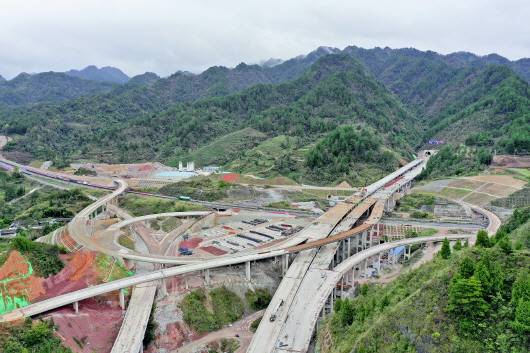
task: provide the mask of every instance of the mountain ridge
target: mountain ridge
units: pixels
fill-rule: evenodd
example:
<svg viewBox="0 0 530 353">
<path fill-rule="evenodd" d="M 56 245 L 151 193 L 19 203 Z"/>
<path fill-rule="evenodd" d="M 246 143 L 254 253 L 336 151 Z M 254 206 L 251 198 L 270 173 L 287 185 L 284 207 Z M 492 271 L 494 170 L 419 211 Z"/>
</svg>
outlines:
<svg viewBox="0 0 530 353">
<path fill-rule="evenodd" d="M 114 67 L 109 66 L 105 66 L 100 68 L 94 65 L 90 65 L 80 70 L 73 69 L 63 72 L 68 76 L 80 78 L 91 81 L 104 82 L 120 84 L 123 84 L 129 81 L 129 77 L 119 69 Z"/>
</svg>

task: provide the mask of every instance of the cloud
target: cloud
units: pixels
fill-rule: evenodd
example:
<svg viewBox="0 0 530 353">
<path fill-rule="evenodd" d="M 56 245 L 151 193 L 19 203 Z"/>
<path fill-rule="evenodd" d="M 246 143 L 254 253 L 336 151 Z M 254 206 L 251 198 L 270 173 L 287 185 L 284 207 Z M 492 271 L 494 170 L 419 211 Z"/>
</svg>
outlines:
<svg viewBox="0 0 530 353">
<path fill-rule="evenodd" d="M 324 1 L 294 0 L 284 1 L 225 0 L 221 1 L 145 0 L 76 0 L 3 0 L 0 18 L 0 73 L 9 78 L 21 72 L 62 71 L 91 64 L 117 66 L 130 75 L 153 71 L 166 76 L 178 70 L 201 71 L 212 65 L 233 66 L 242 61 L 255 62 L 271 57 L 288 58 L 307 52 L 321 45 L 340 47 L 351 45 L 366 47 L 382 46 L 399 47 L 413 47 L 445 53 L 464 50 L 483 55 L 494 52 L 513 59 L 530 56 L 530 8 L 526 0 L 448 0 L 444 1 L 404 0 L 376 0 L 372 1 L 330 0 Z"/>
</svg>

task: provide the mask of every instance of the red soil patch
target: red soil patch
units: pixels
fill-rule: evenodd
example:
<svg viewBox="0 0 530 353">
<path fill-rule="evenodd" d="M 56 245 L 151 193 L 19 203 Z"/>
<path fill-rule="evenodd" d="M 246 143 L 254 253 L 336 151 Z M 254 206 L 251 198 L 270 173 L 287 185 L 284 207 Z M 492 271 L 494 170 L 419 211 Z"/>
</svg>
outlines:
<svg viewBox="0 0 530 353">
<path fill-rule="evenodd" d="M 24 279 L 23 276 L 27 275 L 29 268 L 27 261 L 18 251 L 11 251 L 6 261 L 0 268 L 0 280 L 7 279 L 13 279 L 0 289 L 0 294 L 15 297 L 25 297 L 30 302 L 45 293 L 45 289 L 43 285 L 43 279 L 32 275 Z"/>
<path fill-rule="evenodd" d="M 182 248 L 193 249 L 197 248 L 200 243 L 202 242 L 202 238 L 191 238 L 193 239 L 184 240 L 179 243 L 179 248 Z"/>
<path fill-rule="evenodd" d="M 227 252 L 223 250 L 213 246 L 207 246 L 199 248 L 213 255 L 219 256 L 221 255 L 225 255 Z"/>
<path fill-rule="evenodd" d="M 222 176 L 222 180 L 226 182 L 233 183 L 237 181 L 240 177 L 240 175 L 235 173 L 227 173 L 229 174 L 225 174 Z"/>
<path fill-rule="evenodd" d="M 46 317 L 52 318 L 57 328 L 56 334 L 61 338 L 64 344 L 75 352 L 80 353 L 91 353 L 93 352 L 106 353 L 110 352 L 113 344 L 117 336 L 123 320 L 123 312 L 115 301 L 110 305 L 101 304 L 93 299 L 88 299 L 83 301 L 79 305 L 79 313 L 76 314 L 71 306 L 64 307 L 55 311 Z"/>
<path fill-rule="evenodd" d="M 160 334 L 157 339 L 156 344 L 152 344 L 145 352 L 150 353 L 155 353 L 159 352 L 163 349 L 167 351 L 172 351 L 177 349 L 182 346 L 184 342 L 189 342 L 194 340 L 200 337 L 200 336 L 185 325 L 179 322 L 173 323 L 167 325 L 165 334 Z"/>
<path fill-rule="evenodd" d="M 95 252 L 87 251 L 79 251 L 74 253 L 63 255 L 62 259 L 66 264 L 62 271 L 55 275 L 45 279 L 44 286 L 46 289 L 46 293 L 37 299 L 43 300 L 62 294 L 77 290 L 99 283 L 97 273 L 95 269 Z"/>
</svg>

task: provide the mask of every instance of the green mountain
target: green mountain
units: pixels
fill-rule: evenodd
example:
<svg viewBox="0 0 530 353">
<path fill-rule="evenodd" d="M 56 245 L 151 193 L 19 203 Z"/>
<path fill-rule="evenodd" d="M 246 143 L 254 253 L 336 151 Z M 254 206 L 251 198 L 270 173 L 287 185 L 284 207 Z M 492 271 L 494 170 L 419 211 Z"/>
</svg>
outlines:
<svg viewBox="0 0 530 353">
<path fill-rule="evenodd" d="M 109 92 L 83 96 L 58 103 L 45 103 L 0 109 L 0 122 L 4 133 L 18 135 L 6 148 L 10 150 L 29 152 L 36 158 L 53 159 L 59 164 L 75 160 L 126 162 L 153 160 L 174 164 L 179 160 L 196 160 L 202 164 L 223 164 L 234 170 L 252 172 L 260 175 L 281 174 L 297 179 L 328 183 L 344 179 L 357 183 L 365 183 L 409 158 L 431 138 L 441 139 L 451 144 L 466 143 L 470 148 L 465 165 L 482 166 L 491 150 L 520 153 L 529 149 L 528 83 L 510 68 L 515 65 L 524 71 L 526 59 L 513 62 L 496 55 L 480 57 L 467 53 L 444 55 L 412 49 L 366 48 L 348 47 L 343 50 L 321 47 L 307 55 L 271 65 L 249 65 L 242 63 L 234 68 L 212 67 L 200 74 L 178 72 L 166 78 L 147 73 L 134 78 L 129 83 L 115 87 Z M 268 153 L 274 143 L 281 143 L 281 150 Z"/>
<path fill-rule="evenodd" d="M 156 74 L 152 72 L 146 72 L 143 74 L 137 75 L 132 77 L 127 83 L 130 85 L 141 85 L 139 86 L 152 84 L 161 78 Z"/>
<path fill-rule="evenodd" d="M 89 81 L 69 76 L 62 73 L 50 72 L 29 75 L 25 73 L 20 74 L 11 80 L 7 81 L 0 80 L 0 106 L 20 106 L 43 102 L 51 102 L 64 101 L 85 95 L 92 95 L 97 93 L 108 92 L 113 88 L 113 84 Z"/>
<path fill-rule="evenodd" d="M 511 62 L 497 55 L 480 57 L 467 53 L 458 53 L 445 56 L 432 52 L 424 52 L 414 49 L 400 49 L 394 50 L 387 48 L 364 49 L 356 47 L 348 47 L 343 50 L 360 61 L 391 91 L 399 97 L 402 102 L 419 116 L 422 123 L 425 139 L 436 138 L 454 144 L 467 142 L 471 145 L 480 145 L 511 153 L 517 151 L 530 151 L 530 108 L 529 84 L 509 68 L 516 64 L 522 66 L 528 59 Z M 474 142 L 479 136 L 482 140 L 478 143 Z"/>
<path fill-rule="evenodd" d="M 400 103 L 357 62 L 347 55 L 328 55 L 321 58 L 301 76 L 295 80 L 280 84 L 259 84 L 232 95 L 198 100 L 192 103 L 180 103 L 161 113 L 119 121 L 109 124 L 110 119 L 96 116 L 89 118 L 66 112 L 58 116 L 49 114 L 50 118 L 34 115 L 28 120 L 45 119 L 47 125 L 29 128 L 24 136 L 12 148 L 34 153 L 36 157 L 53 156 L 59 159 L 85 159 L 127 162 L 141 160 L 158 160 L 173 163 L 194 153 L 196 149 L 212 143 L 217 139 L 235 131 L 251 127 L 271 138 L 280 135 L 288 135 L 296 138 L 300 146 L 312 144 L 320 137 L 335 130 L 338 126 L 347 124 L 374 131 L 378 136 L 377 141 L 398 152 L 395 156 L 410 154 L 412 145 L 419 142 L 414 126 L 415 118 L 406 111 Z M 233 157 L 228 153 L 218 152 L 218 160 L 208 160 L 212 163 L 222 163 Z M 315 164 L 307 167 L 315 170 L 323 166 Z M 301 170 L 306 167 L 302 163 Z"/>
</svg>

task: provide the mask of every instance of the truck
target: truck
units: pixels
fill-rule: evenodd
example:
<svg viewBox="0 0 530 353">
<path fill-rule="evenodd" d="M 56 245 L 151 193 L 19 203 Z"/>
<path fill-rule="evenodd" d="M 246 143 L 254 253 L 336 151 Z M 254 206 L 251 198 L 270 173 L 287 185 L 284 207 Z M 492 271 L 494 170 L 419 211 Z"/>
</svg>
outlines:
<svg viewBox="0 0 530 353">
<path fill-rule="evenodd" d="M 183 195 L 179 195 L 178 198 L 179 200 L 190 201 L 191 199 L 191 197 Z"/>
</svg>

